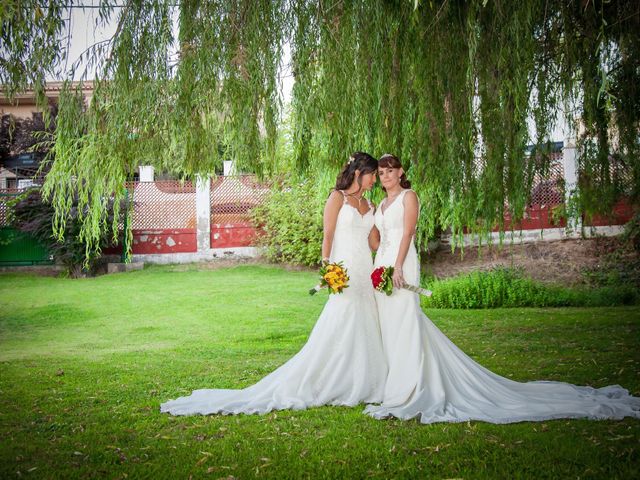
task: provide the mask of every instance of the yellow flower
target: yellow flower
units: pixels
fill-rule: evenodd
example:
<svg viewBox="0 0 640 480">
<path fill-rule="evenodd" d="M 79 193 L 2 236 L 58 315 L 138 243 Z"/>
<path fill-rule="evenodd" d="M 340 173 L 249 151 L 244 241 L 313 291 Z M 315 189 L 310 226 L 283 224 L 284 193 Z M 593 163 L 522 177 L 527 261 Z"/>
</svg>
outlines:
<svg viewBox="0 0 640 480">
<path fill-rule="evenodd" d="M 346 269 L 342 266 L 336 263 L 331 264 L 323 264 L 320 270 L 321 282 L 322 286 L 326 286 L 330 293 L 342 293 L 343 289 L 348 287 L 349 278 Z"/>
</svg>

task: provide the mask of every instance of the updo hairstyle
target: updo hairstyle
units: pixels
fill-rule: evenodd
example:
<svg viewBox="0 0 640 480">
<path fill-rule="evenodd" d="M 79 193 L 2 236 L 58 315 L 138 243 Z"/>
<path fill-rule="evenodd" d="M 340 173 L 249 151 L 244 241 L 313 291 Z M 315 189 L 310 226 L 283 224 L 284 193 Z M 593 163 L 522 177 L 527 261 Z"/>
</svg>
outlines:
<svg viewBox="0 0 640 480">
<path fill-rule="evenodd" d="M 367 153 L 361 152 L 354 152 L 350 157 L 349 161 L 343 168 L 336 180 L 335 190 L 344 190 L 350 187 L 354 180 L 356 171 L 360 171 L 360 175 L 357 180 L 359 187 L 358 192 L 362 189 L 361 179 L 363 175 L 376 172 L 378 168 L 378 164 L 377 160 Z"/>
<path fill-rule="evenodd" d="M 395 156 L 391 154 L 384 154 L 378 161 L 378 166 L 381 168 L 403 168 L 401 163 L 399 159 Z M 400 186 L 405 189 L 411 189 L 411 182 L 406 178 L 406 174 L 404 172 L 400 178 Z"/>
</svg>

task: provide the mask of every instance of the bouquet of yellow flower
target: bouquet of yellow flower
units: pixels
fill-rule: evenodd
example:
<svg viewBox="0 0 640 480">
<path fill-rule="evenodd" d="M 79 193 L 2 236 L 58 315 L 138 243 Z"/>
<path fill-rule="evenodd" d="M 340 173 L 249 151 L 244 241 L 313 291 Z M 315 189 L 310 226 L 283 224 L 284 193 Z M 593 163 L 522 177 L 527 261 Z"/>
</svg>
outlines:
<svg viewBox="0 0 640 480">
<path fill-rule="evenodd" d="M 341 262 L 333 263 L 323 262 L 319 270 L 320 276 L 320 283 L 310 290 L 308 294 L 313 295 L 318 292 L 321 288 L 325 287 L 329 289 L 329 293 L 342 293 L 345 288 L 348 288 L 348 284 L 349 278 L 347 274 L 347 270 Z"/>
</svg>

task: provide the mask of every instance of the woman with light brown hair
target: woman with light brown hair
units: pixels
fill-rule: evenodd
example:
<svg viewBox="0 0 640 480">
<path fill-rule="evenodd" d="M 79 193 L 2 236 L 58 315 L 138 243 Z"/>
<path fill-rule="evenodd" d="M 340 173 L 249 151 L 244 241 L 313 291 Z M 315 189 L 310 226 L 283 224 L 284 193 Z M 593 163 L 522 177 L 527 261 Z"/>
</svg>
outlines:
<svg viewBox="0 0 640 480">
<path fill-rule="evenodd" d="M 375 184 L 378 162 L 367 153 L 355 152 L 338 175 L 335 188 L 329 196 L 324 209 L 324 231 L 322 247 L 322 257 L 324 261 L 343 264 L 349 276 L 348 286 L 343 293 L 330 295 L 306 343 L 299 352 L 283 365 L 257 383 L 241 390 L 219 389 L 196 390 L 189 396 L 179 398 L 162 404 L 161 411 L 175 415 L 261 413 L 284 409 L 302 409 L 323 405 L 339 405 L 352 406 L 361 403 L 373 403 L 381 401 L 387 369 L 382 348 L 375 300 L 369 277 L 373 264 L 369 243 L 374 221 L 374 206 L 362 195 Z"/>
<path fill-rule="evenodd" d="M 422 423 L 455 422 L 478 420 L 494 423 L 506 423 L 564 418 L 617 419 L 627 416 L 640 418 L 640 398 L 630 396 L 628 391 L 617 385 L 597 389 L 550 381 L 516 382 L 495 374 L 475 362 L 450 341 L 421 310 L 418 294 L 403 288 L 404 284 L 419 285 L 419 261 L 414 242 L 414 236 L 419 213 L 419 202 L 416 193 L 411 189 L 399 159 L 392 155 L 383 155 L 378 162 L 378 175 L 386 194 L 375 215 L 375 224 L 380 233 L 379 245 L 374 266 L 394 267 L 392 295 L 376 292 L 376 299 L 385 355 L 389 370 L 384 391 L 384 398 L 380 405 L 369 405 L 365 411 L 375 418 L 396 417 L 402 419 L 418 418 Z"/>
</svg>

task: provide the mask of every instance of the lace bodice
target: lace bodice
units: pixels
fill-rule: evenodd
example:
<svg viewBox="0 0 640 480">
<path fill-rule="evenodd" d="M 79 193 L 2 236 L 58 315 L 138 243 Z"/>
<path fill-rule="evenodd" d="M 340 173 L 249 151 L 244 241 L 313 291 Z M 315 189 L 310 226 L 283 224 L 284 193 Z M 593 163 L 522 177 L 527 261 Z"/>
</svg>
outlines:
<svg viewBox="0 0 640 480">
<path fill-rule="evenodd" d="M 372 207 L 363 215 L 345 201 L 338 214 L 330 260 L 343 262 L 350 276 L 349 285 L 342 294 L 321 293 L 327 300 L 307 342 L 298 353 L 283 365 L 257 383 L 241 390 L 217 389 L 199 389 L 189 395 L 161 404 L 161 411 L 177 415 L 210 414 L 266 413 L 273 410 L 290 409 L 301 409 L 322 405 L 352 405 L 379 402 L 382 398 L 387 369 L 381 339 L 373 287 L 369 278 L 372 268 L 372 259 L 367 239 L 374 223 Z"/>
<path fill-rule="evenodd" d="M 411 190 L 405 189 L 388 205 L 386 197 L 381 203 L 375 215 L 375 224 L 380 232 L 380 245 L 376 257 L 376 266 L 394 266 L 397 257 L 404 230 L 404 196 Z M 403 268 L 404 272 L 404 276 L 408 283 L 417 285 L 416 281 L 419 280 L 419 267 L 415 246 L 412 241 Z"/>
<path fill-rule="evenodd" d="M 343 262 L 350 278 L 348 288 L 343 291 L 347 296 L 365 294 L 372 295 L 373 291 L 370 279 L 370 274 L 373 269 L 372 257 L 368 241 L 369 235 L 374 224 L 373 206 L 369 203 L 369 210 L 363 215 L 354 207 L 346 202 L 346 196 L 338 215 L 330 258 L 331 262 Z"/>
</svg>

